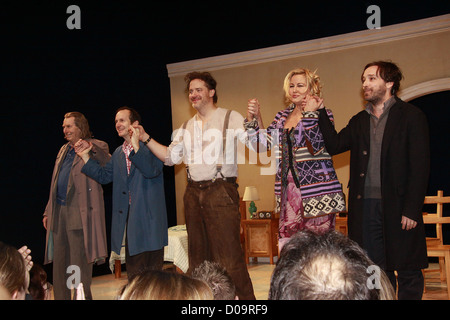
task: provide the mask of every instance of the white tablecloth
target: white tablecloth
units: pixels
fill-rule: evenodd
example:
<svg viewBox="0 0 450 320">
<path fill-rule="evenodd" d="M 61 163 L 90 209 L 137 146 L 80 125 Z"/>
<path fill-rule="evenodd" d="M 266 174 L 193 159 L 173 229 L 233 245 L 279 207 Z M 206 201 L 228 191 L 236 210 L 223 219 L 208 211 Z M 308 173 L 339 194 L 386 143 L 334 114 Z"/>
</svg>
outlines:
<svg viewBox="0 0 450 320">
<path fill-rule="evenodd" d="M 172 262 L 176 266 L 182 271 L 186 273 L 189 267 L 188 254 L 188 240 L 187 236 L 186 225 L 179 225 L 168 228 L 168 246 L 164 246 L 164 261 Z M 116 252 L 111 252 L 110 260 L 109 263 L 110 269 L 114 274 L 114 268 L 115 260 L 121 260 L 121 264 L 125 263 L 125 248 L 126 247 L 122 246 L 120 255 L 115 253 Z"/>
<path fill-rule="evenodd" d="M 186 229 L 186 225 L 178 225 L 168 229 L 168 246 L 164 247 L 164 260 L 171 262 L 181 270 L 186 273 L 189 267 L 188 252 L 188 238 Z"/>
</svg>

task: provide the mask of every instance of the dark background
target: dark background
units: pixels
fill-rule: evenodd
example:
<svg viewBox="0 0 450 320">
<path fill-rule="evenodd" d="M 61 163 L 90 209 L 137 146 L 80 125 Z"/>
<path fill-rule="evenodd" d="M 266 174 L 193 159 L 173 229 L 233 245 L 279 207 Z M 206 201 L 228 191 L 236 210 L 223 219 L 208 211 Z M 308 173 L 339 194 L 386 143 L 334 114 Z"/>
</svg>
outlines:
<svg viewBox="0 0 450 320">
<path fill-rule="evenodd" d="M 3 1 L 0 10 L 1 77 L 0 90 L 2 135 L 1 140 L 2 153 L 1 164 L 2 171 L 0 225 L 0 240 L 17 247 L 27 245 L 31 248 L 34 261 L 42 265 L 46 233 L 42 225 L 42 214 L 48 199 L 50 180 L 57 152 L 64 142 L 61 125 L 65 112 L 78 111 L 86 114 L 95 137 L 108 142 L 111 153 L 123 142 L 117 136 L 113 123 L 116 108 L 125 105 L 133 107 L 141 113 L 144 127 L 162 144 L 169 144 L 172 131 L 170 85 L 165 64 L 297 42 L 367 29 L 366 21 L 370 15 L 366 13 L 368 5 L 375 4 L 381 8 L 381 27 L 450 13 L 449 1 L 437 1 L 393 3 L 389 1 L 337 1 L 333 2 L 273 1 L 210 2 L 204 1 L 37 1 Z M 450 192 L 448 172 L 449 155 L 447 147 L 449 132 L 444 122 L 441 127 L 444 132 L 435 133 L 442 140 L 435 140 L 439 151 L 432 161 L 437 170 L 428 194 L 434 194 L 438 188 Z M 176 225 L 176 216 L 173 168 L 165 167 L 165 183 L 169 225 Z M 66 28 L 67 6 L 77 4 L 81 10 L 81 30 L 70 30 Z M 438 119 L 448 120 L 448 99 L 448 93 L 443 102 L 419 101 L 422 105 L 437 104 L 441 107 Z M 104 186 L 108 237 L 108 245 L 111 208 L 111 185 Z M 93 269 L 95 273 L 109 272 L 104 264 Z M 437 112 L 434 106 L 427 114 L 431 122 Z"/>
</svg>

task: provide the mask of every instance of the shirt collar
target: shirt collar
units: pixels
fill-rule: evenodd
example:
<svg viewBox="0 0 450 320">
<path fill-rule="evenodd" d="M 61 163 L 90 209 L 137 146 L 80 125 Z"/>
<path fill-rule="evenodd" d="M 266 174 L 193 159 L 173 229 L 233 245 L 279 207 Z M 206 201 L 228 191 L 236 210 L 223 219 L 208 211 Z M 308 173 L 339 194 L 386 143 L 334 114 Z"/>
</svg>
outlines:
<svg viewBox="0 0 450 320">
<path fill-rule="evenodd" d="M 129 143 L 125 140 L 122 146 L 122 148 L 123 152 L 127 155 L 131 154 L 130 153 L 133 149 L 133 147 L 131 143 Z"/>
<path fill-rule="evenodd" d="M 396 102 L 395 97 L 396 96 L 391 96 L 389 99 L 384 102 L 383 110 L 383 114 L 389 110 L 395 103 Z M 370 102 L 368 102 L 365 106 L 367 112 L 372 115 L 373 113 L 373 104 Z"/>
</svg>

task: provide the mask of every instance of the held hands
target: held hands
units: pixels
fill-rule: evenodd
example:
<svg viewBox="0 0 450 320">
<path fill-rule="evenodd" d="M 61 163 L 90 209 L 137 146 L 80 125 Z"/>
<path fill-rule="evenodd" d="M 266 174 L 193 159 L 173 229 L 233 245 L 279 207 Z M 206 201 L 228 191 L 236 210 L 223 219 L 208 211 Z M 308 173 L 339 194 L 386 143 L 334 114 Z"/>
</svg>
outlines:
<svg viewBox="0 0 450 320">
<path fill-rule="evenodd" d="M 149 136 L 144 129 L 142 125 L 138 124 L 133 124 L 132 127 L 136 129 L 137 129 L 138 135 L 138 139 L 143 142 L 148 139 Z"/>
<path fill-rule="evenodd" d="M 306 104 L 303 109 L 303 111 L 316 111 L 324 107 L 323 103 L 323 99 L 315 95 L 312 95 L 308 94 L 305 98 Z"/>
<path fill-rule="evenodd" d="M 250 121 L 254 119 L 252 118 L 256 118 L 257 120 L 261 119 L 260 106 L 258 99 L 254 98 L 249 100 L 248 99 L 247 116 L 247 120 Z"/>
<path fill-rule="evenodd" d="M 90 156 L 89 157 L 89 153 L 93 146 L 92 143 L 89 142 L 85 140 L 80 139 L 75 143 L 74 147 L 76 154 L 82 158 L 85 163 L 89 160 Z"/>
<path fill-rule="evenodd" d="M 323 99 L 315 95 L 311 95 L 309 94 L 304 98 L 306 102 L 304 106 L 303 111 L 315 111 L 319 109 L 324 108 Z M 247 120 L 250 121 L 254 119 L 252 118 L 256 118 L 259 122 L 261 120 L 260 105 L 258 99 L 254 98 L 249 100 L 248 99 L 247 116 Z"/>
<path fill-rule="evenodd" d="M 130 126 L 128 130 L 130 139 L 130 143 L 131 143 L 135 152 L 137 152 L 139 149 L 139 145 L 140 131 L 138 127 L 136 127 L 140 125 L 135 126 Z"/>
</svg>

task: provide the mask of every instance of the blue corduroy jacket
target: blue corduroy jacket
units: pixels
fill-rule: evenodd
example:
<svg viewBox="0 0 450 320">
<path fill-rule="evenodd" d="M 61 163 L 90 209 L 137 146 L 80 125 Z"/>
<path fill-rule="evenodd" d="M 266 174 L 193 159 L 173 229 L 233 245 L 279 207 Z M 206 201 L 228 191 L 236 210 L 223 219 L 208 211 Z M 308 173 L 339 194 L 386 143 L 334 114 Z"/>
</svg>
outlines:
<svg viewBox="0 0 450 320">
<path fill-rule="evenodd" d="M 111 248 L 115 253 L 120 254 L 125 229 L 127 225 L 128 250 L 131 256 L 147 251 L 152 251 L 161 249 L 168 244 L 167 221 L 167 214 L 165 200 L 163 173 L 163 163 L 140 141 L 140 148 L 136 154 L 133 150 L 129 156 L 131 163 L 130 173 L 128 176 L 126 165 L 126 156 L 120 146 L 116 149 L 108 163 L 103 168 L 95 161 L 90 160 L 84 165 L 82 172 L 91 177 L 103 185 L 113 182 L 113 201 L 111 235 Z"/>
</svg>

